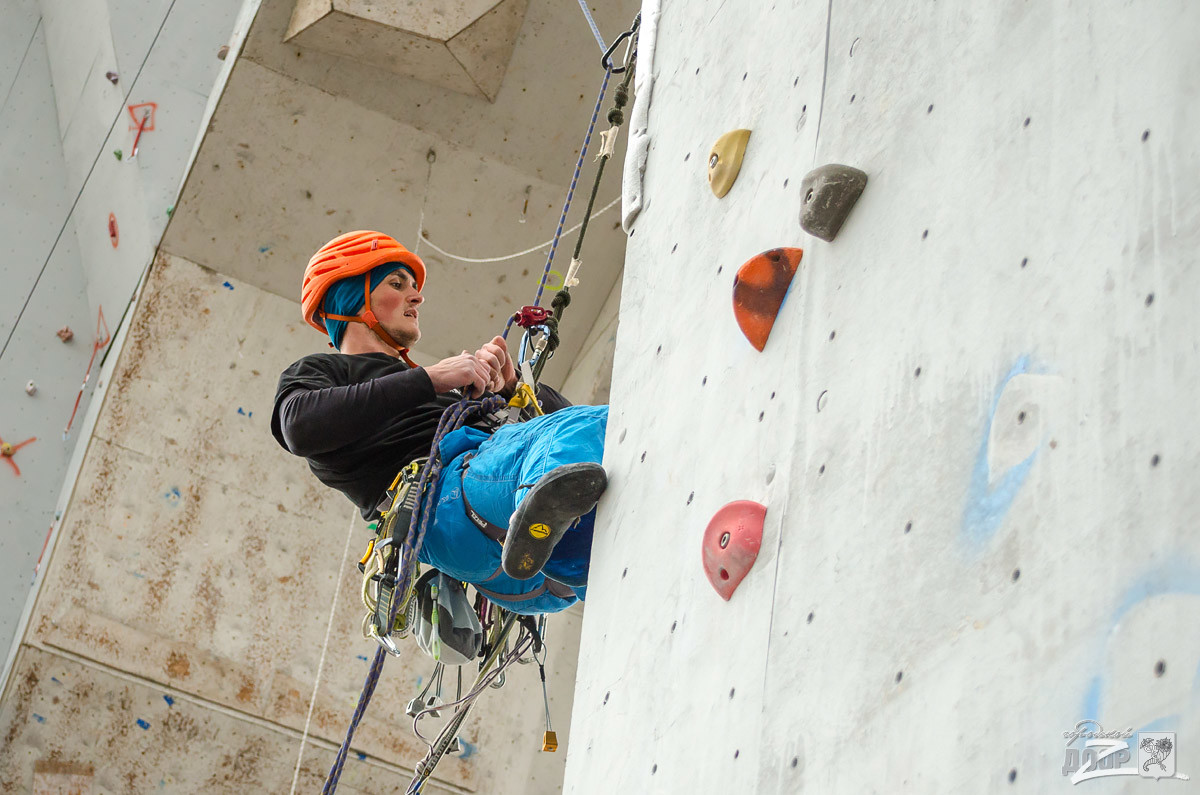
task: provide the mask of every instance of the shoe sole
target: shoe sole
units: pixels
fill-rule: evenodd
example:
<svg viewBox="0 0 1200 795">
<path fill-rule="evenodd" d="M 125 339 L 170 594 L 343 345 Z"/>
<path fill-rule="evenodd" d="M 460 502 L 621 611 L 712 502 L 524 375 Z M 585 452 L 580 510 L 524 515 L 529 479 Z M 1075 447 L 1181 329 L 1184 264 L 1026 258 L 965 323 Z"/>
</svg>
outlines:
<svg viewBox="0 0 1200 795">
<path fill-rule="evenodd" d="M 596 504 L 607 486 L 607 475 L 599 464 L 587 462 L 559 467 L 544 476 L 529 492 L 510 521 L 502 554 L 502 567 L 508 576 L 521 580 L 529 579 L 536 575 L 549 559 L 555 546 L 576 519 L 590 511 Z"/>
</svg>

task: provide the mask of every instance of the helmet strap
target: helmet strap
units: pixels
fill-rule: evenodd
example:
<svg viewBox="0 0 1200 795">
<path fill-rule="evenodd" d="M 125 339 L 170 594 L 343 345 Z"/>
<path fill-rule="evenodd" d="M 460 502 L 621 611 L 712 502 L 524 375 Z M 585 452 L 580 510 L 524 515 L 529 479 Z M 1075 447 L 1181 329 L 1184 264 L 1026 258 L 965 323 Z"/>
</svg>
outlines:
<svg viewBox="0 0 1200 795">
<path fill-rule="evenodd" d="M 321 317 L 331 319 L 363 323 L 384 343 L 395 350 L 400 358 L 411 368 L 419 367 L 408 355 L 409 349 L 398 344 L 387 332 L 382 326 L 370 306 L 370 273 L 364 276 L 364 308 L 361 314 L 357 316 L 327 315 L 322 312 Z"/>
</svg>

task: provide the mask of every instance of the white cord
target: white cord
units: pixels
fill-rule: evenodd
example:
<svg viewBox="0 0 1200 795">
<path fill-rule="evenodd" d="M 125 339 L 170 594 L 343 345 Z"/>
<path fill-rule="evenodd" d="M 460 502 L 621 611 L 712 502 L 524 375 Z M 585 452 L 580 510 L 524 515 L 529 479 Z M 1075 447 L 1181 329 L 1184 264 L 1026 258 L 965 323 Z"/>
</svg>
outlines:
<svg viewBox="0 0 1200 795">
<path fill-rule="evenodd" d="M 463 257 L 449 252 L 441 248 L 423 236 L 423 212 L 422 212 L 418 237 L 418 247 L 423 243 L 429 246 L 444 256 L 460 262 L 478 264 L 500 262 L 515 259 L 548 247 L 554 242 L 553 238 L 543 243 L 520 252 L 505 256 L 486 258 L 475 258 Z M 622 200 L 618 197 L 611 202 L 594 213 L 589 220 L 593 220 L 616 205 Z M 568 235 L 582 227 L 582 222 L 563 232 L 563 235 Z"/>
<path fill-rule="evenodd" d="M 358 523 L 358 516 L 356 512 L 352 518 L 347 536 L 341 564 L 337 569 L 335 591 L 333 598 L 323 646 L 318 665 L 309 707 L 301 739 L 299 752 L 290 792 L 290 795 L 295 795 L 305 746 L 307 739 L 320 681 L 336 611 L 342 576 L 348 559 L 350 544 L 354 530 Z"/>
</svg>

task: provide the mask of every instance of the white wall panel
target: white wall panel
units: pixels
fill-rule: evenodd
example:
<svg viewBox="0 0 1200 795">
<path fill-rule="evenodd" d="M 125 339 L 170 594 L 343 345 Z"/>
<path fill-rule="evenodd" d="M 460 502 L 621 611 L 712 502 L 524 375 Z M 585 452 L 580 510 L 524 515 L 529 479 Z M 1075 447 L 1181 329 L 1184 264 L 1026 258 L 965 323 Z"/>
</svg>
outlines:
<svg viewBox="0 0 1200 795">
<path fill-rule="evenodd" d="M 803 3 L 787 8 L 729 1 L 718 8 L 667 0 L 659 28 L 646 199 L 627 252 L 606 463 L 613 483 L 601 506 L 565 791 L 946 792 L 1055 791 L 1065 786 L 1063 732 L 1088 717 L 1108 727 L 1178 732 L 1179 770 L 1195 777 L 1200 760 L 1183 750 L 1200 734 L 1200 575 L 1199 426 L 1192 397 L 1200 389 L 1197 249 L 1200 245 L 1200 17 L 1191 3 L 1098 9 L 1066 3 L 1005 3 L 981 8 Z M 757 499 L 769 507 L 757 565 L 728 604 L 711 591 L 700 568 L 700 537 L 713 510 L 732 499 Z M 805 257 L 763 354 L 742 339 L 730 312 L 732 275 L 747 258 L 767 248 L 798 245 Z M 845 162 L 869 173 L 867 190 L 834 243 L 809 238 L 799 227 L 800 180 L 814 165 Z M 704 160 L 716 135 L 739 126 L 753 130 L 738 183 L 719 201 L 705 183 Z M 1136 792 L 1147 786 L 1132 776 L 1097 788 Z"/>
</svg>

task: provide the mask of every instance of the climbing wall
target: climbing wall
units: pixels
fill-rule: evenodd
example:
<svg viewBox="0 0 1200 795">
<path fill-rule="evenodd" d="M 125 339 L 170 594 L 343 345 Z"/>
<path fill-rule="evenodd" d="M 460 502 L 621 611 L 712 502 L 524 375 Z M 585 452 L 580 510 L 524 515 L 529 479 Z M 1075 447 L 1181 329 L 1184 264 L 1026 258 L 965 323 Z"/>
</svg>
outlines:
<svg viewBox="0 0 1200 795">
<path fill-rule="evenodd" d="M 6 660 L 0 679 L 5 680 L 40 556 L 58 526 L 82 451 L 77 443 L 89 435 L 88 408 L 113 336 L 163 231 L 223 64 L 217 52 L 232 40 L 244 0 L 213 0 L 184 4 L 123 0 L 16 0 L 5 7 L 0 68 L 5 100 L 0 110 L 0 167 L 7 191 L 0 201 L 0 224 L 6 255 L 0 268 L 5 288 L 0 304 L 0 438 L 15 445 L 33 439 L 0 462 L 0 493 L 6 508 L 0 521 L 0 646 Z M 55 333 L 65 327 L 74 335 L 62 341 Z"/>
<path fill-rule="evenodd" d="M 1177 732 L 1177 771 L 1194 779 L 1160 784 L 1183 793 L 1200 773 L 1200 577 L 1199 422 L 1196 417 L 1200 225 L 1200 9 L 1186 1 L 1103 9 L 1061 2 L 978 5 L 817 2 L 704 4 L 667 0 L 642 10 L 658 27 L 652 62 L 640 65 L 653 82 L 642 212 L 632 223 L 623 284 L 606 460 L 612 484 L 600 507 L 564 792 L 1055 792 L 1069 787 L 1083 743 L 1063 736 L 1087 718 L 1110 730 Z M 752 256 L 775 247 L 801 247 L 803 258 L 762 353 L 742 336 L 731 309 L 735 272 Z M 701 539 L 718 508 L 737 499 L 767 506 L 758 559 L 728 602 L 718 596 L 701 567 Z M 799 226 L 805 173 L 826 162 L 854 165 L 870 177 L 865 193 L 832 243 L 807 235 Z M 706 181 L 710 147 L 724 132 L 752 130 L 737 182 L 717 199 Z M 1088 787 L 1146 792 L 1133 739 L 1123 778 Z"/>
</svg>

